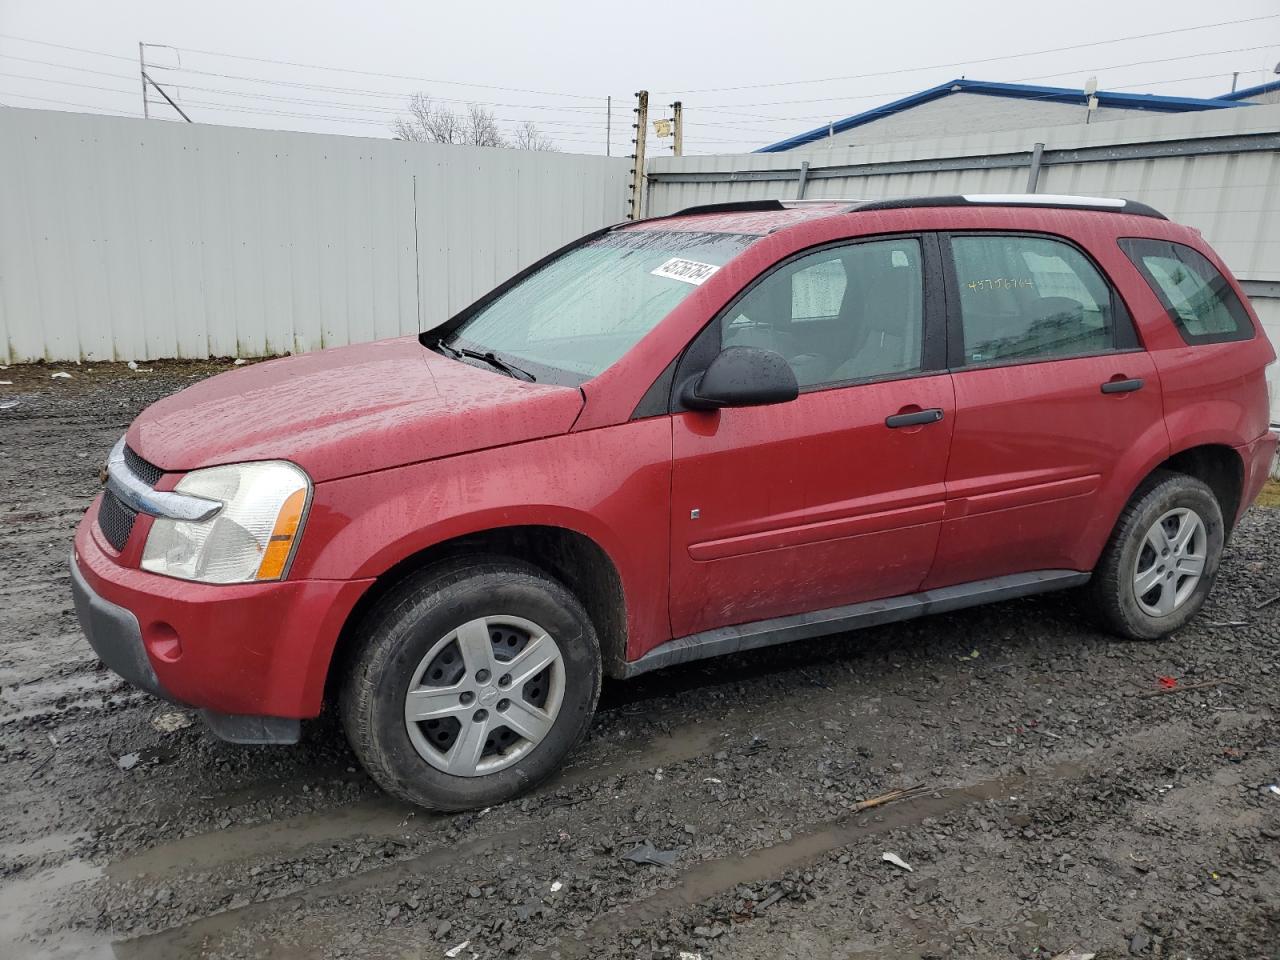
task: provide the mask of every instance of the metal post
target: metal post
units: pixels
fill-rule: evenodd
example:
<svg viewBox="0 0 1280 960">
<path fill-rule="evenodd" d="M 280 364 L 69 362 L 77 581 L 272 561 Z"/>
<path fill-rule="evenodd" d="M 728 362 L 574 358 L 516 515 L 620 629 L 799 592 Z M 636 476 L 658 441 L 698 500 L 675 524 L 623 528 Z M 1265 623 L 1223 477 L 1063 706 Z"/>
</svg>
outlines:
<svg viewBox="0 0 1280 960">
<path fill-rule="evenodd" d="M 672 104 L 674 133 L 673 140 L 673 156 L 682 156 L 683 152 L 683 123 L 682 104 L 679 100 Z"/>
<path fill-rule="evenodd" d="M 1030 164 L 1026 192 L 1032 194 L 1037 193 L 1038 180 L 1042 164 L 1042 160 L 1045 144 L 1040 142 L 1034 143 Z"/>
<path fill-rule="evenodd" d="M 142 99 L 144 118 L 149 118 L 149 114 L 147 92 L 147 77 L 145 69 L 144 50 L 144 43 L 139 42 L 139 58 L 141 85 Z"/>
<path fill-rule="evenodd" d="M 648 120 L 648 91 L 641 90 L 636 94 L 638 106 L 634 110 L 638 121 L 632 125 L 635 131 L 633 160 L 634 166 L 632 171 L 633 177 L 630 214 L 629 219 L 635 220 L 641 218 L 643 205 L 643 190 L 645 182 L 645 154 Z"/>
<path fill-rule="evenodd" d="M 607 96 L 606 139 L 606 157 L 611 156 L 611 96 Z"/>
<path fill-rule="evenodd" d="M 167 93 L 166 91 L 144 72 L 143 74 L 144 86 L 144 97 L 146 83 L 150 83 L 184 120 L 189 123 L 193 122 L 190 118 Z"/>
<path fill-rule="evenodd" d="M 800 200 L 804 199 L 809 171 L 809 161 L 802 161 L 797 181 L 797 188 L 796 199 Z"/>
<path fill-rule="evenodd" d="M 1231 93 L 1235 93 L 1237 88 L 1239 72 L 1233 72 L 1233 76 L 1231 88 Z"/>
</svg>

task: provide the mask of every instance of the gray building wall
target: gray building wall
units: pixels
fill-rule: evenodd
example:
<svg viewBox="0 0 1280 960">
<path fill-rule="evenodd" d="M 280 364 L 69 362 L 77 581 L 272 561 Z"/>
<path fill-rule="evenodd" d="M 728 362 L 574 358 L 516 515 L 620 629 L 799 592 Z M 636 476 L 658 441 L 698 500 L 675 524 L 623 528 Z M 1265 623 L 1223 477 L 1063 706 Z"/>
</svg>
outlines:
<svg viewBox="0 0 1280 960">
<path fill-rule="evenodd" d="M 865 144 L 966 135 L 976 132 L 1003 132 L 1036 127 L 1072 124 L 1085 125 L 1086 109 L 1083 100 L 1079 105 L 1045 101 L 1025 100 L 964 92 L 959 92 L 862 125 L 797 149 L 812 149 L 825 146 L 844 147 Z M 1095 110 L 1090 124 L 1140 115 L 1151 116 L 1151 112 L 1108 108 Z"/>
<path fill-rule="evenodd" d="M 1246 102 L 1258 104 L 1280 104 L 1280 89 L 1277 89 L 1246 98 L 1240 102 Z"/>
</svg>

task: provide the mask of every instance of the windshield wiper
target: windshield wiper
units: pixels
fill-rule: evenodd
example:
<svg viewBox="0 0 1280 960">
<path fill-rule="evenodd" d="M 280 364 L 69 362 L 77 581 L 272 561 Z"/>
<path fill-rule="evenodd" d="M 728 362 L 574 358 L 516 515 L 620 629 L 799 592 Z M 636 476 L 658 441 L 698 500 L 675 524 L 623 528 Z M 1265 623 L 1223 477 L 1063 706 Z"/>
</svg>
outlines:
<svg viewBox="0 0 1280 960">
<path fill-rule="evenodd" d="M 436 343 L 439 348 L 456 358 L 465 357 L 482 361 L 514 378 L 530 382 L 536 382 L 536 377 L 531 373 L 495 355 L 492 351 L 484 352 L 477 351 L 466 348 L 450 346 L 441 340 Z"/>
</svg>

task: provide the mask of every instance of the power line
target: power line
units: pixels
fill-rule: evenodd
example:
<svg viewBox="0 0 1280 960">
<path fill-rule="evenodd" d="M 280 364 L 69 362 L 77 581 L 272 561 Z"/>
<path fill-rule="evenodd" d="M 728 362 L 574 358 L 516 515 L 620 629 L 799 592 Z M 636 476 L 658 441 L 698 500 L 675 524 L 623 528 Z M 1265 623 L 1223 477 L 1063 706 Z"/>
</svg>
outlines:
<svg viewBox="0 0 1280 960">
<path fill-rule="evenodd" d="M 602 98 L 595 96 L 450 80 L 425 78 L 406 75 L 275 59 L 161 44 L 147 44 L 151 46 L 163 46 L 181 52 L 306 69 L 312 69 L 366 76 L 410 81 L 420 83 L 450 85 L 480 89 L 487 89 L 575 99 L 597 100 Z M 134 63 L 134 58 L 95 50 L 13 35 L 0 33 L 0 38 L 52 47 L 86 54 L 107 57 Z"/>
<path fill-rule="evenodd" d="M 1114 91 L 1207 79 L 1220 78 L 1224 76 L 1222 72 L 1169 78 L 1125 84 L 1108 85 L 1107 89 Z M 717 121 L 686 121 L 689 125 L 722 127 L 726 129 L 744 130 L 763 133 L 776 136 L 776 131 Z M 797 116 L 760 118 L 786 124 L 821 122 L 831 119 L 828 114 L 810 114 Z M 722 110 L 712 110 L 708 112 L 719 115 L 731 112 Z M 895 96 L 900 94 L 887 93 L 879 96 Z M 753 116 L 745 114 L 730 114 L 736 116 Z M 695 109 L 707 111 L 704 106 Z"/>
<path fill-rule="evenodd" d="M 3 91 L 4 96 L 15 97 L 71 106 L 81 107 L 101 113 L 103 109 L 101 105 L 80 103 L 53 98 L 42 97 L 10 91 Z M 141 112 L 113 110 L 108 115 L 126 115 L 136 117 L 142 117 Z"/>
<path fill-rule="evenodd" d="M 88 84 L 37 77 L 21 74 L 0 72 L 0 77 L 28 80 L 97 90 L 109 92 L 125 93 L 131 96 L 138 94 L 136 89 L 123 90 L 119 88 L 105 87 L 100 85 Z"/>
<path fill-rule="evenodd" d="M 313 69 L 367 76 L 410 81 L 418 83 L 451 85 L 474 88 L 526 93 L 544 96 L 555 96 L 575 99 L 598 100 L 597 96 L 522 88 L 439 79 L 431 79 L 406 75 L 324 65 L 282 60 L 176 46 L 171 49 L 189 53 L 306 69 Z"/>
<path fill-rule="evenodd" d="M 404 99 L 412 95 L 401 92 L 372 90 L 361 88 L 317 84 L 311 83 L 201 70 L 182 66 L 176 67 L 156 65 L 149 65 L 151 69 L 205 76 L 296 88 L 312 89 L 322 91 L 376 97 Z M 534 106 L 530 104 L 506 104 L 469 98 L 446 98 L 433 96 L 429 99 L 441 102 L 468 103 L 481 103 L 494 106 Z M 543 109 L 605 111 L 606 107 L 602 106 L 543 104 L 538 107 Z M 586 99 L 598 100 L 605 99 L 599 96 Z"/>
<path fill-rule="evenodd" d="M 153 72 L 162 70 L 282 86 L 293 88 L 312 89 L 354 95 L 407 101 L 413 93 L 382 91 L 304 83 L 198 70 L 187 68 L 148 64 L 148 71 Z M 467 98 L 430 97 L 434 102 L 476 104 L 495 107 L 593 112 L 606 112 L 606 106 L 570 105 L 497 102 Z M 76 71 L 117 79 L 134 81 L 135 75 L 116 73 L 4 53 L 0 53 L 0 58 Z M 200 87 L 184 82 L 181 78 L 169 77 L 166 81 L 186 88 L 248 96 L 270 97 L 264 94 L 210 87 Z"/>
<path fill-rule="evenodd" d="M 891 91 L 843 96 L 833 96 L 776 101 L 763 101 L 754 103 L 710 104 L 694 105 L 699 110 L 713 110 L 724 107 L 758 107 L 812 103 L 839 102 L 906 96 L 922 91 L 916 90 Z M 1210 51 L 1173 57 L 1081 69 L 1072 73 L 1086 74 L 1138 66 L 1144 66 L 1206 57 L 1261 50 L 1274 48 L 1274 43 L 1257 46 Z M 1061 72 L 1020 78 L 1007 82 L 1018 83 L 1068 75 Z"/>
<path fill-rule="evenodd" d="M 6 53 L 0 53 L 0 58 L 39 65 L 56 67 L 118 79 L 131 80 L 137 80 L 137 74 L 122 74 L 69 65 L 40 59 L 23 57 Z"/>
<path fill-rule="evenodd" d="M 1243 52 L 1250 52 L 1266 49 L 1272 49 L 1276 44 L 1268 44 L 1259 46 L 1213 51 L 1140 61 L 1098 67 L 1082 68 L 1078 70 L 1066 71 L 1021 78 L 1013 82 L 1024 82 L 1028 80 L 1039 80 L 1071 75 L 1090 74 L 1107 70 L 1115 70 L 1138 66 L 1145 66 L 1185 60 Z"/>
<path fill-rule="evenodd" d="M 1280 14 L 1272 14 L 1229 21 L 1218 22 L 1103 40 L 1098 40 L 1058 47 L 972 60 L 960 61 L 861 74 L 805 80 L 778 81 L 766 83 L 674 91 L 663 91 L 664 94 L 680 94 L 722 92 L 843 81 L 946 68 L 977 65 L 1005 60 L 1074 50 L 1214 28 L 1252 23 L 1280 18 Z"/>
<path fill-rule="evenodd" d="M 0 33 L 0 38 L 29 43 L 71 51 L 92 55 L 106 57 L 114 59 L 123 60 L 132 64 L 136 62 L 134 58 L 90 49 L 12 35 Z"/>
</svg>

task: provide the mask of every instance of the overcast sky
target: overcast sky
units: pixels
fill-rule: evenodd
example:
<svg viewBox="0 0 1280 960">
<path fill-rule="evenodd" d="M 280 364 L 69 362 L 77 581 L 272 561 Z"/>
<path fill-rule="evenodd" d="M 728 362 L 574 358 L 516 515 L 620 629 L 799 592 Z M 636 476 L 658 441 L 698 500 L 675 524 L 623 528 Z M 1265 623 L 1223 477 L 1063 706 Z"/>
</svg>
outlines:
<svg viewBox="0 0 1280 960">
<path fill-rule="evenodd" d="M 141 115 L 137 44 L 144 40 L 152 74 L 198 122 L 384 137 L 409 94 L 420 90 L 442 100 L 485 103 L 506 126 L 531 119 L 566 152 L 604 153 L 607 96 L 613 96 L 613 153 L 629 154 L 635 90 L 651 90 L 652 117 L 664 117 L 675 98 L 685 104 L 686 153 L 741 152 L 958 77 L 1076 87 L 1096 74 L 1101 89 L 1209 97 L 1229 91 L 1234 70 L 1242 87 L 1267 82 L 1280 58 L 1280 7 L 1275 0 L 1031 3 L 1008 0 L 970 0 L 966 3 L 857 3 L 850 0 L 808 0 L 804 3 L 651 0 L 644 4 L 551 0 L 441 3 L 428 0 L 184 2 L 180 0 L 0 0 L 0 102 L 11 106 Z M 152 117 L 177 118 L 153 93 Z M 671 152 L 650 133 L 649 155 Z"/>
</svg>

